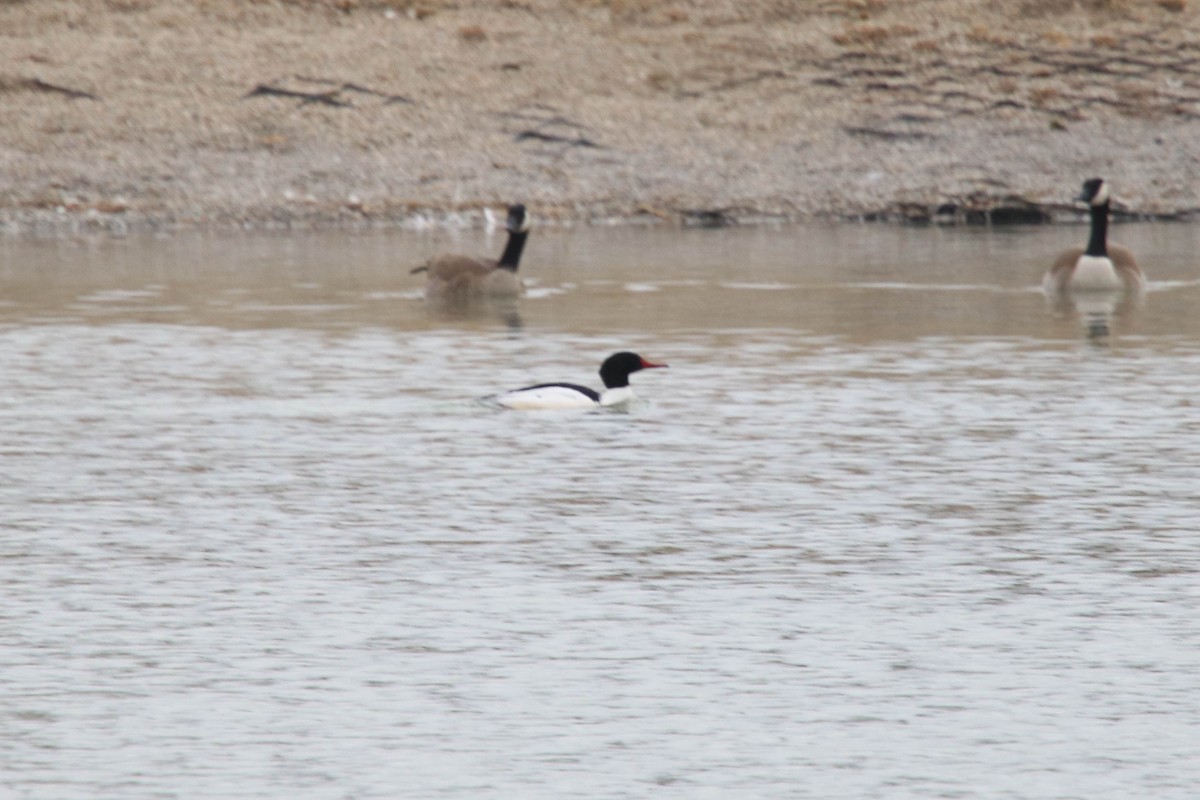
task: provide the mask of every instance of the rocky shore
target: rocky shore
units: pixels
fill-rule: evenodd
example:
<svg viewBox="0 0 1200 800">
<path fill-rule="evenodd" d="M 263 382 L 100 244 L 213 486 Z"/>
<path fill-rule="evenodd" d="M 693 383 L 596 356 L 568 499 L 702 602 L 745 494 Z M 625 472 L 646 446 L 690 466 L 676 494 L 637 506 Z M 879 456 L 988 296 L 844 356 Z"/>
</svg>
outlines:
<svg viewBox="0 0 1200 800">
<path fill-rule="evenodd" d="M 1200 216 L 1200 14 L 1184 0 L 747 0 L 306 0 L 0 0 L 0 230 L 14 236 L 230 228 L 476 224 L 485 208 L 523 200 L 543 219 L 580 223 L 643 221 L 700 224 L 839 219 L 962 222 L 1047 221 L 1074 212 L 1070 201 L 1083 178 L 1102 174 L 1114 184 L 1120 212 L 1137 217 L 1187 219 Z"/>
</svg>

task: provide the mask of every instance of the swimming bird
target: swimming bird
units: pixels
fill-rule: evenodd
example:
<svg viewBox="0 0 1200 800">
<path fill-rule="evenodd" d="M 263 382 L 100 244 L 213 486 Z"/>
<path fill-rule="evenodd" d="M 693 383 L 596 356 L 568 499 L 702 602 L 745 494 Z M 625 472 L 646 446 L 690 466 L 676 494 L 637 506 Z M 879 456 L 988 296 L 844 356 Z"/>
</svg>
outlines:
<svg viewBox="0 0 1200 800">
<path fill-rule="evenodd" d="M 1091 222 L 1090 235 L 1086 248 L 1072 248 L 1059 255 L 1044 278 L 1043 287 L 1046 292 L 1065 292 L 1069 290 L 1118 291 L 1136 292 L 1141 290 L 1144 284 L 1143 274 L 1132 252 L 1127 248 L 1107 242 L 1107 231 L 1110 209 L 1110 191 L 1107 182 L 1098 177 L 1084 181 L 1081 194 L 1075 199 L 1088 203 Z"/>
<path fill-rule="evenodd" d="M 524 287 L 517 273 L 521 256 L 532 224 L 532 218 L 522 203 L 508 206 L 506 226 L 508 242 L 499 260 L 479 258 L 453 254 L 435 256 L 424 264 L 412 270 L 412 274 L 428 272 L 425 294 L 427 300 L 463 301 L 481 297 L 502 298 L 515 298 L 523 293 Z"/>
<path fill-rule="evenodd" d="M 526 410 L 543 409 L 563 409 L 616 406 L 626 404 L 635 397 L 629 382 L 629 376 L 633 373 L 644 369 L 665 368 L 667 364 L 653 363 L 634 353 L 623 351 L 609 356 L 600 367 L 599 373 L 605 388 L 601 393 L 587 387 L 569 383 L 545 383 L 514 390 L 484 398 L 488 401 L 510 409 Z"/>
</svg>

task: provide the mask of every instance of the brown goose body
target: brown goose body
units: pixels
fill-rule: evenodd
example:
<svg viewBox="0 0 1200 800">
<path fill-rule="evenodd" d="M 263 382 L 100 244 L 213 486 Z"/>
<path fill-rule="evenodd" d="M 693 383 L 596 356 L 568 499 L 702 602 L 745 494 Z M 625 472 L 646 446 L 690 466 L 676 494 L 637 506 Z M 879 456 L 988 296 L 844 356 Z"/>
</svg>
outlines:
<svg viewBox="0 0 1200 800">
<path fill-rule="evenodd" d="M 435 256 L 424 264 L 412 270 L 413 273 L 427 272 L 427 279 L 424 293 L 427 300 L 457 302 L 486 298 L 516 298 L 524 292 L 524 286 L 517 274 L 521 255 L 532 223 L 522 204 L 509 206 L 506 227 L 509 237 L 504 252 L 498 260 L 451 254 Z"/>
<path fill-rule="evenodd" d="M 1124 291 L 1140 291 L 1144 286 L 1144 276 L 1134 254 L 1126 247 L 1115 244 L 1106 244 L 1106 253 L 1114 269 Z M 1064 292 L 1072 289 L 1072 281 L 1081 258 L 1086 255 L 1086 247 L 1074 247 L 1062 252 L 1054 261 L 1044 280 L 1044 286 L 1049 290 Z"/>
<path fill-rule="evenodd" d="M 497 260 L 480 259 L 462 255 L 447 254 L 434 257 L 419 269 L 428 273 L 425 291 L 426 299 L 464 300 L 483 297 L 506 298 L 519 297 L 525 289 L 515 271 L 500 267 Z"/>
</svg>

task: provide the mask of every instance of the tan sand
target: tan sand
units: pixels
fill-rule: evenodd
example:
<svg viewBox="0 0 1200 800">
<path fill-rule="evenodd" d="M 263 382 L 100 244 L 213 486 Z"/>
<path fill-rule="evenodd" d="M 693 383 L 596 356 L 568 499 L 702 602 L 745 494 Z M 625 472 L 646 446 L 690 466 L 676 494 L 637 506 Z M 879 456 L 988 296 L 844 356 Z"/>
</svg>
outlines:
<svg viewBox="0 0 1200 800">
<path fill-rule="evenodd" d="M 1032 209 L 1034 216 L 1064 210 L 1085 177 L 1106 176 L 1129 214 L 1172 217 L 1195 215 L 1200 202 L 1200 12 L 1182 0 L 395 0 L 0 0 L 0 229 L 23 234 L 148 230 L 179 227 L 411 224 L 426 221 L 475 223 L 482 207 L 524 200 L 542 217 L 590 222 L 637 219 L 712 222 L 827 218 L 980 219 L 990 210 Z"/>
</svg>

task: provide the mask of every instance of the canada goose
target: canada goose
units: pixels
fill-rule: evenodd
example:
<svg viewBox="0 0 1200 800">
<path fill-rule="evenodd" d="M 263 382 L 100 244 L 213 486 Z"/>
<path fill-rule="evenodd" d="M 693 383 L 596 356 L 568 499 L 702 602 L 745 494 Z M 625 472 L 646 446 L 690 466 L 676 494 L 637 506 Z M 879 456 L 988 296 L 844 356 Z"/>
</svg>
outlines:
<svg viewBox="0 0 1200 800">
<path fill-rule="evenodd" d="M 1110 193 L 1108 183 L 1098 177 L 1084 182 L 1081 194 L 1075 199 L 1088 203 L 1091 222 L 1090 235 L 1086 248 L 1072 248 L 1059 255 L 1044 278 L 1043 287 L 1045 291 L 1062 293 L 1071 290 L 1112 291 L 1123 290 L 1130 292 L 1140 291 L 1144 284 L 1143 275 L 1132 252 L 1125 247 L 1107 243 L 1107 231 L 1110 208 Z"/>
<path fill-rule="evenodd" d="M 508 408 L 521 410 L 608 407 L 626 404 L 635 398 L 629 383 L 630 374 L 643 369 L 664 368 L 669 365 L 650 362 L 635 353 L 624 351 L 609 356 L 602 364 L 599 371 L 605 390 L 601 393 L 587 387 L 569 383 L 546 383 L 509 391 L 488 397 L 483 400 Z"/>
<path fill-rule="evenodd" d="M 412 270 L 412 274 L 427 272 L 428 276 L 425 291 L 426 300 L 466 300 L 479 297 L 514 298 L 523 293 L 524 287 L 517 274 L 520 259 L 533 220 L 523 204 L 513 204 L 508 207 L 506 226 L 509 236 L 506 247 L 498 260 L 476 258 L 452 254 L 435 256 L 424 264 Z"/>
</svg>

